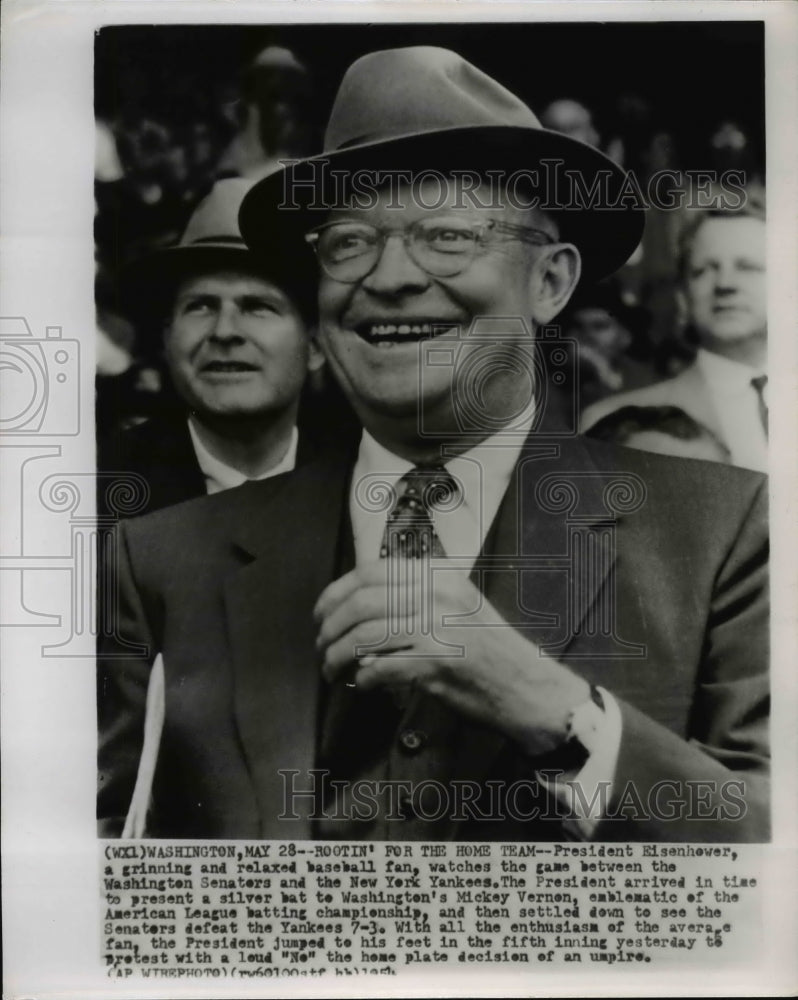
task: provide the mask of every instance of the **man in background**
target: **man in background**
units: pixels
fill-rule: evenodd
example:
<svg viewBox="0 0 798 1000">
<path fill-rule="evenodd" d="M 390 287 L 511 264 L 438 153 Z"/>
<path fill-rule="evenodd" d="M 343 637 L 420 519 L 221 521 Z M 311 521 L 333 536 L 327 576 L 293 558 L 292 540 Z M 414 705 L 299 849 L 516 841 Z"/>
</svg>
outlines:
<svg viewBox="0 0 798 1000">
<path fill-rule="evenodd" d="M 680 296 L 689 325 L 699 345 L 695 361 L 675 377 L 638 390 L 607 397 L 584 410 L 582 421 L 584 431 L 613 410 L 628 406 L 676 406 L 714 433 L 730 451 L 732 464 L 763 472 L 767 472 L 767 349 L 766 250 L 764 213 L 754 205 L 739 211 L 712 211 L 698 214 L 684 232 L 681 245 L 680 274 Z"/>
<path fill-rule="evenodd" d="M 221 157 L 217 169 L 218 177 L 233 175 L 256 179 L 279 167 L 281 159 L 291 159 L 309 155 L 316 139 L 314 124 L 314 88 L 310 72 L 291 50 L 277 45 L 270 45 L 261 50 L 243 74 L 237 133 Z"/>
<path fill-rule="evenodd" d="M 562 326 L 566 336 L 575 339 L 578 344 L 579 378 L 579 405 L 581 409 L 609 395 L 650 383 L 653 379 L 654 366 L 647 335 L 651 320 L 646 309 L 627 305 L 615 289 L 605 283 L 585 289 L 578 288 L 562 317 Z"/>
<path fill-rule="evenodd" d="M 227 178 L 217 184 L 193 214 L 178 245 L 149 255 L 130 268 L 124 277 L 124 292 L 130 311 L 140 316 L 161 341 L 161 349 L 176 401 L 174 412 L 156 416 L 109 439 L 100 436 L 98 467 L 100 472 L 98 498 L 101 513 L 107 508 L 106 497 L 113 497 L 114 474 L 137 473 L 145 482 L 138 513 L 144 513 L 188 499 L 289 471 L 308 451 L 307 434 L 301 441 L 297 428 L 298 405 L 308 372 L 318 370 L 324 361 L 313 339 L 314 294 L 296 263 L 290 270 L 283 265 L 285 246 L 275 247 L 272 254 L 255 255 L 245 246 L 238 229 L 238 209 L 252 182 Z"/>
<path fill-rule="evenodd" d="M 568 98 L 561 98 L 553 101 L 541 112 L 540 119 L 544 127 L 566 135 L 595 147 L 600 148 L 601 138 L 594 124 L 593 117 L 589 109 L 579 102 Z"/>
</svg>

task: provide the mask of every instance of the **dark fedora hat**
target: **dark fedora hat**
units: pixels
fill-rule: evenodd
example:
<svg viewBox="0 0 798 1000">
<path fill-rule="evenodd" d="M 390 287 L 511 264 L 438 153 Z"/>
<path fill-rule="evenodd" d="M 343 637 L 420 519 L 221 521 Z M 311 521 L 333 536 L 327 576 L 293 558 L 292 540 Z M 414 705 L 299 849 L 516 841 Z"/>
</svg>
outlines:
<svg viewBox="0 0 798 1000">
<path fill-rule="evenodd" d="M 562 240 L 576 243 L 583 259 L 583 272 L 592 279 L 611 273 L 626 261 L 641 240 L 645 214 L 626 187 L 627 175 L 616 163 L 590 145 L 543 128 L 533 112 L 516 96 L 454 52 L 442 48 L 421 46 L 375 52 L 358 59 L 347 71 L 336 96 L 326 131 L 323 154 L 295 162 L 258 182 L 243 200 L 239 222 L 246 243 L 257 249 L 274 229 L 310 228 L 323 222 L 331 203 L 339 203 L 340 179 L 357 171 L 406 173 L 466 171 L 508 177 L 523 172 L 542 209 L 550 210 L 558 220 Z"/>
<path fill-rule="evenodd" d="M 197 274 L 227 270 L 248 270 L 272 281 L 294 297 L 298 308 L 311 311 L 316 297 L 308 284 L 313 272 L 309 267 L 304 272 L 294 263 L 289 265 L 290 249 L 283 243 L 263 239 L 257 248 L 251 248 L 244 242 L 238 227 L 239 210 L 245 196 L 254 183 L 252 179 L 226 178 L 218 181 L 194 211 L 179 242 L 173 246 L 159 249 L 130 263 L 120 274 L 120 293 L 124 311 L 135 319 L 145 321 L 164 319 L 172 304 L 174 295 L 181 282 Z"/>
</svg>

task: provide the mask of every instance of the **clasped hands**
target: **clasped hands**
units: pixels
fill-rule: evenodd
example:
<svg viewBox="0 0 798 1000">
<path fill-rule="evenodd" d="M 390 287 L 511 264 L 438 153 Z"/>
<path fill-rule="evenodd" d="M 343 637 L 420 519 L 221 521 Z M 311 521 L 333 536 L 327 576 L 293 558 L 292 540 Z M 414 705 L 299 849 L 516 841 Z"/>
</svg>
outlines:
<svg viewBox="0 0 798 1000">
<path fill-rule="evenodd" d="M 353 682 L 359 690 L 413 684 L 479 724 L 499 730 L 532 755 L 546 753 L 564 741 L 570 712 L 589 697 L 589 684 L 553 658 L 543 655 L 534 644 L 507 623 L 461 570 L 436 570 L 421 560 L 403 560 L 402 567 L 391 566 L 391 560 L 384 559 L 365 564 L 334 581 L 321 594 L 313 611 L 318 626 L 317 647 L 323 654 L 323 674 L 329 682 Z M 376 651 L 357 658 L 357 649 L 375 646 Z"/>
</svg>

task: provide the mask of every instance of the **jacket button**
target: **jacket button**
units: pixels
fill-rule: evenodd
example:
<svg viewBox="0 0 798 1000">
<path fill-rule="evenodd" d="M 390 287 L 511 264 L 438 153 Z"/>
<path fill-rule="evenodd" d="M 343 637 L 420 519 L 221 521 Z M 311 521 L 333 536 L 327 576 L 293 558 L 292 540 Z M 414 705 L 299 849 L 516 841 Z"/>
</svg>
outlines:
<svg viewBox="0 0 798 1000">
<path fill-rule="evenodd" d="M 426 734 L 419 730 L 413 729 L 406 729 L 401 732 L 399 739 L 401 746 L 407 751 L 411 753 L 415 753 L 422 749 L 426 741 Z"/>
<path fill-rule="evenodd" d="M 399 812 L 403 819 L 411 819 L 415 816 L 413 807 L 412 798 L 408 792 L 402 792 L 399 797 L 398 804 Z"/>
</svg>

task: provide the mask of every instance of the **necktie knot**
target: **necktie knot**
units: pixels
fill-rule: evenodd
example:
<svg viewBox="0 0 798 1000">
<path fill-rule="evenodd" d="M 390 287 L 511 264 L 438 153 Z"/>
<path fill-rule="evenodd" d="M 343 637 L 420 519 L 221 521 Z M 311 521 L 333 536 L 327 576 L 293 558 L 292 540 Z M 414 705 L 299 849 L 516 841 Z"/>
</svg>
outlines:
<svg viewBox="0 0 798 1000">
<path fill-rule="evenodd" d="M 453 510 L 460 503 L 461 493 L 458 482 L 443 466 L 423 467 L 417 466 L 402 476 L 397 485 L 394 503 L 389 513 L 380 553 L 383 558 L 389 555 L 400 555 L 408 558 L 443 557 L 444 551 L 434 527 L 434 513 Z"/>
<path fill-rule="evenodd" d="M 433 466 L 431 467 L 414 467 L 399 480 L 396 506 L 405 506 L 409 509 L 422 509 L 432 516 L 437 511 L 450 510 L 459 490 L 458 482 L 443 466 Z"/>
<path fill-rule="evenodd" d="M 750 383 L 756 392 L 758 399 L 758 409 L 761 422 L 766 435 L 768 432 L 768 409 L 767 402 L 765 398 L 765 390 L 768 380 L 768 376 L 763 374 L 752 378 Z"/>
</svg>

